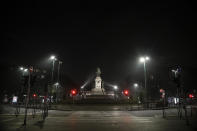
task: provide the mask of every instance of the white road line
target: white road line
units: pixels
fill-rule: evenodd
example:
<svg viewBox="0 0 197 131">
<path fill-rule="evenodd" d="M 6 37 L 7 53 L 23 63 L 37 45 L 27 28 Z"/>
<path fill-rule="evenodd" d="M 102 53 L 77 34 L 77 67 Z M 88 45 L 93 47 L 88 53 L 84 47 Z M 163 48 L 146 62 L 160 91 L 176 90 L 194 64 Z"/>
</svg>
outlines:
<svg viewBox="0 0 197 131">
<path fill-rule="evenodd" d="M 139 123 L 152 123 L 152 121 L 139 121 Z"/>
</svg>

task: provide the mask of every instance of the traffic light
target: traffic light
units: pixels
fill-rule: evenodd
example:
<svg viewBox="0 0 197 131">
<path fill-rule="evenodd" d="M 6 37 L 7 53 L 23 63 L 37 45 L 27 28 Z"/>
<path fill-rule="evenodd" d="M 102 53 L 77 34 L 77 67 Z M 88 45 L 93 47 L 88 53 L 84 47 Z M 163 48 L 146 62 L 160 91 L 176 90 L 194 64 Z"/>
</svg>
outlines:
<svg viewBox="0 0 197 131">
<path fill-rule="evenodd" d="M 35 98 L 37 96 L 34 92 L 33 97 Z"/>
<path fill-rule="evenodd" d="M 165 98 L 165 90 L 164 89 L 160 89 L 161 97 L 161 98 Z"/>
<path fill-rule="evenodd" d="M 189 98 L 194 98 L 194 95 L 193 94 L 189 94 Z"/>
<path fill-rule="evenodd" d="M 71 92 L 72 96 L 75 96 L 77 94 L 77 90 L 76 89 L 72 89 Z"/>
<path fill-rule="evenodd" d="M 160 89 L 160 93 L 164 93 L 165 91 L 162 89 Z"/>
<path fill-rule="evenodd" d="M 128 96 L 129 95 L 129 91 L 128 90 L 124 90 L 123 92 L 125 96 Z"/>
</svg>

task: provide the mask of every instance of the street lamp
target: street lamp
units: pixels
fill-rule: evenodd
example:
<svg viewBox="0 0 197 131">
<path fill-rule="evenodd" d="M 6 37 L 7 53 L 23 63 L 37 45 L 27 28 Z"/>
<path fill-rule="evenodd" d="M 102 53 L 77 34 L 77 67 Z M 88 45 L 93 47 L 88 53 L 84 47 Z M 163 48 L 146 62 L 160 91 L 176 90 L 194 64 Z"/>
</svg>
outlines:
<svg viewBox="0 0 197 131">
<path fill-rule="evenodd" d="M 54 67 L 55 61 L 58 61 L 58 75 L 57 73 L 58 77 L 57 75 L 57 81 L 58 85 L 55 86 L 59 87 L 60 86 L 59 82 L 60 84 L 60 67 L 63 62 L 59 60 L 53 55 L 50 57 L 50 60 L 52 60 L 52 71 L 51 82 L 53 85 L 54 79 Z M 56 90 L 56 98 L 57 96 L 57 88 Z"/>
<path fill-rule="evenodd" d="M 26 72 L 29 70 L 27 69 L 22 70 L 25 72 Z"/>
<path fill-rule="evenodd" d="M 58 86 L 59 85 L 58 81 L 56 84 L 55 82 L 55 86 Z"/>
<path fill-rule="evenodd" d="M 52 75 L 51 78 L 52 76 L 51 81 L 53 84 L 53 78 L 54 66 L 56 59 L 56 58 L 53 54 L 50 58 L 50 59 L 52 62 Z"/>
<path fill-rule="evenodd" d="M 136 84 L 135 82 L 134 87 L 137 88 L 138 86 L 137 82 Z"/>
<path fill-rule="evenodd" d="M 21 67 L 19 69 L 22 73 L 23 71 L 23 76 L 25 71 L 26 72 L 29 70 L 27 68 Z"/>
<path fill-rule="evenodd" d="M 53 54 L 50 58 L 50 60 L 55 60 L 56 58 Z"/>
<path fill-rule="evenodd" d="M 55 56 L 54 55 L 50 56 L 49 60 L 50 59 L 52 62 L 52 71 L 51 82 L 53 85 L 53 79 L 54 67 L 55 61 L 57 60 Z"/>
<path fill-rule="evenodd" d="M 57 60 L 55 56 L 54 55 L 50 56 L 49 60 L 50 59 L 52 62 L 52 66 L 51 79 L 51 83 L 50 96 L 50 103 L 51 105 L 51 101 L 52 89 L 53 81 L 54 77 L 53 79 L 54 75 L 54 65 L 56 60 Z"/>
<path fill-rule="evenodd" d="M 118 95 L 117 94 L 118 87 L 119 86 L 115 85 L 113 87 L 115 91 L 114 92 L 114 98 L 117 102 Z"/>
<path fill-rule="evenodd" d="M 146 71 L 146 62 L 150 60 L 151 59 L 147 56 L 143 56 L 145 57 L 140 57 L 139 61 L 144 64 L 144 75 L 145 83 L 146 95 L 148 101 L 147 90 L 147 84 Z"/>
<path fill-rule="evenodd" d="M 145 59 L 146 60 L 150 60 L 150 58 L 146 56 Z"/>
<path fill-rule="evenodd" d="M 59 82 L 59 81 L 60 77 L 59 79 L 60 75 L 60 67 L 63 62 L 59 60 L 58 67 L 58 75 L 57 82 Z"/>
<path fill-rule="evenodd" d="M 115 84 L 114 89 L 117 90 L 118 88 L 117 84 L 116 86 Z"/>
<path fill-rule="evenodd" d="M 57 83 L 58 83 L 57 87 L 61 87 L 60 84 L 60 67 L 63 62 L 59 60 L 58 61 L 58 72 L 57 76 L 58 74 L 57 79 Z M 59 88 L 57 89 L 56 87 L 56 98 L 59 98 L 59 93 L 58 93 L 60 89 Z"/>
</svg>

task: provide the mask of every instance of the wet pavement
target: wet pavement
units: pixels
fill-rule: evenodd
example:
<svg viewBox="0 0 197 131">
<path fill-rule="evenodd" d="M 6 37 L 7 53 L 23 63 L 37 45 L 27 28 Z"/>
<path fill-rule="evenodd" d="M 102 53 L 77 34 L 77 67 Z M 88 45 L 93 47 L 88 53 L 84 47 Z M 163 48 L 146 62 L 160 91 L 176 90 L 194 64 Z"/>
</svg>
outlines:
<svg viewBox="0 0 197 131">
<path fill-rule="evenodd" d="M 164 119 L 159 115 L 155 115 L 153 110 L 151 116 L 149 111 L 111 111 L 61 111 L 51 110 L 48 117 L 43 121 L 40 113 L 38 113 L 34 119 L 31 115 L 28 116 L 27 127 L 22 126 L 23 122 L 24 115 L 20 115 L 17 119 L 14 115 L 0 115 L 0 121 L 2 130 L 10 130 L 25 131 L 23 130 L 32 131 L 38 130 L 45 131 L 132 131 L 167 131 L 165 130 L 172 131 L 190 131 L 197 129 L 195 118 L 191 118 L 189 127 L 186 124 L 184 117 L 181 121 L 178 117 L 174 115 L 170 115 Z"/>
</svg>

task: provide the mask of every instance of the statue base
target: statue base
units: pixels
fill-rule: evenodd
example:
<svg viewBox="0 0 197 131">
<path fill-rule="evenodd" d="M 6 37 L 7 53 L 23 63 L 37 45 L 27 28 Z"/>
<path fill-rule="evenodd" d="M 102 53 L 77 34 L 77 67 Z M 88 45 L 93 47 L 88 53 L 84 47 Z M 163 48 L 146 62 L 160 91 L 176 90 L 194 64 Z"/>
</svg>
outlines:
<svg viewBox="0 0 197 131">
<path fill-rule="evenodd" d="M 104 89 L 98 88 L 94 88 L 89 92 L 91 96 L 92 95 L 105 95 L 106 94 Z"/>
</svg>

